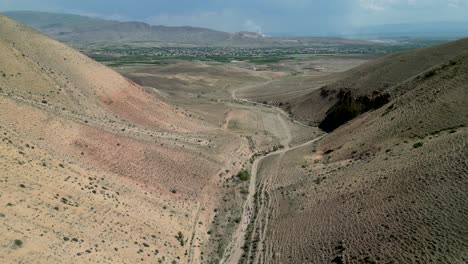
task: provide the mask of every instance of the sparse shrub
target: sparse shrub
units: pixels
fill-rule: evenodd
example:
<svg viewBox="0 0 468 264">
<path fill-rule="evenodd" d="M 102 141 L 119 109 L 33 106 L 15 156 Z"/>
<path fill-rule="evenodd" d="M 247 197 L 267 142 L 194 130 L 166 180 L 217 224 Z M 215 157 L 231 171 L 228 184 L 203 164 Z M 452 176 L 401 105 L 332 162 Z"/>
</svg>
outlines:
<svg viewBox="0 0 468 264">
<path fill-rule="evenodd" d="M 5 214 L 1 213 L 0 214 L 0 218 L 6 217 L 5 216 Z"/>
<path fill-rule="evenodd" d="M 436 71 L 435 70 L 431 70 L 427 72 L 424 74 L 425 79 L 426 78 L 429 78 L 435 75 L 436 75 Z"/>
<path fill-rule="evenodd" d="M 325 86 L 321 88 L 320 91 L 320 96 L 323 98 L 328 97 L 328 96 L 330 93 L 330 91 L 326 89 L 328 88 Z"/>
<path fill-rule="evenodd" d="M 176 237 L 176 238 L 179 242 L 181 246 L 184 246 L 185 244 L 184 237 L 181 231 L 179 231 Z"/>
<path fill-rule="evenodd" d="M 333 152 L 335 150 L 331 149 L 330 149 L 326 151 L 325 150 L 324 154 L 327 155 Z"/>
<path fill-rule="evenodd" d="M 248 181 L 250 177 L 249 171 L 248 173 L 246 170 L 241 170 L 237 175 L 238 178 L 242 181 Z"/>
<path fill-rule="evenodd" d="M 14 241 L 14 245 L 20 247 L 23 245 L 23 241 L 18 239 L 17 239 L 15 240 Z"/>
<path fill-rule="evenodd" d="M 413 147 L 414 148 L 418 148 L 423 146 L 423 143 L 422 142 L 418 142 L 414 144 Z"/>
</svg>

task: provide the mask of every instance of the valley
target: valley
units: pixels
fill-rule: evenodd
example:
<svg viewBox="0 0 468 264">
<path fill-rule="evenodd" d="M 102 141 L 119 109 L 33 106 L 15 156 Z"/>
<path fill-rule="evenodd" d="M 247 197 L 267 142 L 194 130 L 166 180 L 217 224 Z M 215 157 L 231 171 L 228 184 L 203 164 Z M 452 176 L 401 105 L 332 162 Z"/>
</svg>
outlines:
<svg viewBox="0 0 468 264">
<path fill-rule="evenodd" d="M 468 130 L 467 101 L 468 39 L 418 49 L 376 46 L 371 52 L 364 47 L 369 42 L 338 40 L 339 51 L 327 40 L 322 48 L 284 48 L 280 54 L 273 48 L 167 48 L 161 49 L 115 46 L 111 49 L 93 46 L 80 52 L 7 17 L 0 16 L 0 198 L 0 263 L 379 263 L 466 263 L 468 259 L 468 199 L 464 192 L 468 186 Z M 98 20 L 115 30 L 116 22 Z"/>
<path fill-rule="evenodd" d="M 331 113 L 326 108 L 341 102 L 330 97 L 339 93 L 332 90 L 358 71 L 368 72 L 368 68 L 381 69 L 372 65 L 380 63 L 412 63 L 417 52 L 407 52 L 382 58 L 370 56 L 316 56 L 259 65 L 242 62 L 223 63 L 199 61 L 175 61 L 160 65 L 139 65 L 116 67 L 124 75 L 148 89 L 155 88 L 167 101 L 191 110 L 223 128 L 246 138 L 253 156 L 240 169 L 250 172 L 250 184 L 242 183 L 235 173 L 226 182 L 224 195 L 217 205 L 207 235 L 208 243 L 199 254 L 202 263 L 377 263 L 382 260 L 409 262 L 437 258 L 446 263 L 463 263 L 466 240 L 461 236 L 452 236 L 453 242 L 443 245 L 433 241 L 447 239 L 436 235 L 423 236 L 404 253 L 395 253 L 413 232 L 404 226 L 419 226 L 424 216 L 413 218 L 413 209 L 402 209 L 399 204 L 405 204 L 404 208 L 412 208 L 418 188 L 424 188 L 413 177 L 423 180 L 420 175 L 405 179 L 401 178 L 401 170 L 411 175 L 419 175 L 425 170 L 416 169 L 433 163 L 430 158 L 416 159 L 421 144 L 435 147 L 444 142 L 464 145 L 466 118 L 461 116 L 457 124 L 442 124 L 440 119 L 433 119 L 433 126 L 440 126 L 417 136 L 414 132 L 400 139 L 382 134 L 391 135 L 403 124 L 383 128 L 396 118 L 402 118 L 399 122 L 413 122 L 406 109 L 397 114 L 389 115 L 392 105 L 362 115 L 334 133 L 326 134 L 317 128 L 316 116 Z M 391 88 L 393 98 L 401 98 L 417 91 L 407 93 L 408 89 L 424 84 L 432 65 L 437 65 L 434 71 L 445 71 L 446 65 L 459 65 L 454 60 L 464 61 L 466 46 L 462 41 L 417 51 L 443 55 L 420 64 L 405 76 L 397 73 L 405 82 L 397 87 L 380 83 L 381 87 Z M 437 199 L 450 199 L 452 206 L 460 207 L 464 199 L 459 191 L 451 189 L 454 196 L 449 197 L 434 193 Z M 465 167 L 460 163 L 467 151 L 460 147 L 458 154 L 452 153 L 449 163 L 456 162 L 454 169 Z M 457 218 L 448 220 L 446 228 L 463 225 L 467 221 L 461 211 Z M 453 172 L 459 180 L 448 181 L 464 185 L 465 173 Z M 379 239 L 386 239 L 388 247 L 373 247 Z M 371 72 L 364 80 L 371 83 L 374 78 L 384 79 L 383 75 L 373 77 Z M 428 197 L 423 206 L 428 209 L 436 199 Z M 425 224 L 433 230 L 440 220 Z M 357 134 L 348 131 L 362 126 L 366 126 Z M 309 110 L 302 108 L 311 97 L 307 107 L 320 110 Z M 425 251 L 424 247 L 433 247 L 440 251 Z M 443 250 L 459 252 L 453 255 L 444 254 Z M 408 192 L 401 190 L 401 183 L 408 187 Z M 372 121 L 372 118 L 387 119 L 390 121 Z M 242 71 L 242 81 L 234 77 Z M 331 91 L 324 96 L 324 86 Z M 240 194 L 234 194 L 236 186 L 240 189 Z M 363 95 L 367 92 L 362 89 L 356 91 Z M 442 175 L 450 175 L 449 168 Z M 436 96 L 428 102 L 437 102 Z M 430 184 L 431 180 L 426 178 L 425 183 Z M 382 88 L 374 87 L 380 93 Z M 406 228 L 401 234 L 399 228 Z M 417 121 L 421 124 L 430 121 Z M 433 215 L 434 219 L 442 216 Z M 445 91 L 459 93 L 454 90 Z"/>
<path fill-rule="evenodd" d="M 222 200 L 209 209 L 215 212 L 208 229 L 202 229 L 204 233 L 198 232 L 196 237 L 204 237 L 209 243 L 202 247 L 203 251 L 195 248 L 192 254 L 192 261 L 200 260 L 204 263 L 237 263 L 245 258 L 245 248 L 247 233 L 254 220 L 254 201 L 258 186 L 256 179 L 257 170 L 264 165 L 262 161 L 269 157 L 309 145 L 324 135 L 319 129 L 294 120 L 287 112 L 274 106 L 237 97 L 246 91 L 259 89 L 278 82 L 282 82 L 289 78 L 291 83 L 306 78 L 319 80 L 325 76 L 332 78 L 347 69 L 363 63 L 366 59 L 362 57 L 318 57 L 304 59 L 301 67 L 297 67 L 297 60 L 287 63 L 267 65 L 265 71 L 253 71 L 251 65 L 234 63 L 226 64 L 199 62 L 175 61 L 162 65 L 127 64 L 116 68 L 122 74 L 145 88 L 148 92 L 154 92 L 168 102 L 196 113 L 204 120 L 245 139 L 244 143 L 250 150 L 249 158 L 243 160 L 242 170 L 250 172 L 249 182 L 245 183 L 237 179 L 237 172 L 230 172 L 223 180 L 224 191 Z M 318 88 L 318 84 L 311 82 L 309 87 L 301 87 L 297 89 L 304 93 Z M 285 71 L 274 71 L 267 68 L 281 66 Z M 275 90 L 270 90 L 271 95 L 275 95 Z M 300 75 L 295 72 L 304 71 Z"/>
</svg>

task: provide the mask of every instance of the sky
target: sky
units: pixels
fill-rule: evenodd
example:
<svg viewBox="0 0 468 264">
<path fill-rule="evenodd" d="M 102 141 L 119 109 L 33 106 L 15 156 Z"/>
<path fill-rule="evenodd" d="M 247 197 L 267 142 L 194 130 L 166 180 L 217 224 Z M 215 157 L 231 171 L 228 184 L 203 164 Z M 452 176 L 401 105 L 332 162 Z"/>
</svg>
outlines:
<svg viewBox="0 0 468 264">
<path fill-rule="evenodd" d="M 229 32 L 248 31 L 277 35 L 330 35 L 345 34 L 361 27 L 386 24 L 391 24 L 462 21 L 468 23 L 468 0 L 78 0 L 0 0 L 0 11 L 26 10 L 71 13 L 125 21 L 134 20 L 156 25 L 179 26 L 193 26 L 210 28 Z"/>
</svg>

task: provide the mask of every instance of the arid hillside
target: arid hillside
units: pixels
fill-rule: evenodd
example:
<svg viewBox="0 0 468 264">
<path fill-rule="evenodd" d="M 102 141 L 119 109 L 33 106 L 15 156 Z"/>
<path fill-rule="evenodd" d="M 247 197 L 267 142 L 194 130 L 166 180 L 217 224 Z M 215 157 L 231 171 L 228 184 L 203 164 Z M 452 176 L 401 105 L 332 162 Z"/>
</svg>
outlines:
<svg viewBox="0 0 468 264">
<path fill-rule="evenodd" d="M 437 46 L 380 57 L 372 56 L 300 56 L 259 65 L 244 61 L 216 62 L 173 59 L 150 63 L 130 61 L 114 64 L 115 71 L 90 59 L 81 53 L 7 17 L 0 16 L 0 231 L 0 263 L 337 263 L 468 263 L 468 162 L 468 39 Z M 91 22 L 81 17 L 69 24 Z M 128 23 L 129 29 L 147 26 Z"/>
<path fill-rule="evenodd" d="M 247 158 L 247 144 L 240 144 L 241 138 L 226 132 L 179 107 L 171 106 L 115 72 L 72 49 L 6 17 L 0 16 L 0 200 L 2 204 L 0 211 L 0 263 L 141 263 L 170 262 L 185 263 L 197 255 L 192 250 L 205 238 L 196 236 L 197 229 L 203 234 L 210 217 L 205 211 L 210 212 L 218 183 L 225 171 L 237 171 L 240 165 L 236 162 Z M 224 152 L 231 153 L 226 159 Z"/>
<path fill-rule="evenodd" d="M 422 49 L 393 54 L 365 64 L 348 71 L 337 81 L 322 87 L 291 103 L 293 116 L 319 126 L 324 130 L 331 131 L 362 113 L 379 107 L 388 102 L 394 96 L 395 86 L 425 72 L 429 72 L 434 67 L 468 52 L 468 38 L 453 42 Z"/>
<path fill-rule="evenodd" d="M 464 263 L 468 260 L 468 197 L 465 192 L 468 187 L 468 51 L 467 39 L 444 46 L 391 56 L 387 63 L 408 59 L 420 62 L 419 72 L 405 73 L 407 77 L 395 81 L 382 73 L 392 74 L 392 70 L 379 68 L 374 71 L 382 71 L 380 80 L 372 71 L 369 75 L 357 75 L 355 80 L 371 80 L 376 84 L 391 82 L 391 87 L 375 86 L 375 91 L 385 91 L 391 95 L 389 102 L 375 110 L 364 113 L 333 131 L 318 142 L 264 160 L 259 176 L 257 214 L 252 233 L 247 258 L 256 263 Z M 426 63 L 430 52 L 445 49 L 451 56 L 439 54 L 432 64 Z M 383 66 L 384 60 L 361 67 L 350 72 L 359 73 L 373 65 Z M 350 82 L 351 91 L 364 94 L 368 91 L 359 89 L 357 82 Z M 455 52 L 450 47 L 458 47 Z"/>
</svg>

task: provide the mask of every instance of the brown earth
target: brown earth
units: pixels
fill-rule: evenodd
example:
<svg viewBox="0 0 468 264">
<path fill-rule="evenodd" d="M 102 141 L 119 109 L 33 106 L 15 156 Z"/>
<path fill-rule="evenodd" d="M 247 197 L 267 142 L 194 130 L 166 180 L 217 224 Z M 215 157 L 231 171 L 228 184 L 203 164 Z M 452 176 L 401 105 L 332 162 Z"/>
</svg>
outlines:
<svg viewBox="0 0 468 264">
<path fill-rule="evenodd" d="M 467 109 L 468 58 L 466 40 L 431 48 L 391 55 L 385 58 L 329 56 L 304 58 L 259 67 L 237 62 L 226 64 L 172 61 L 165 65 L 128 65 L 117 68 L 126 78 L 73 50 L 5 17 L 0 18 L 0 200 L 4 204 L 0 209 L 0 262 L 5 263 L 172 263 L 342 263 L 466 263 L 468 259 L 468 222 L 464 190 L 468 188 Z M 354 114 L 328 134 L 290 118 L 289 111 L 303 121 L 319 125 L 328 117 L 341 116 L 343 108 Z M 236 174 L 241 168 L 252 172 L 250 181 L 243 181 Z"/>
<path fill-rule="evenodd" d="M 212 206 L 211 197 L 218 187 L 220 171 L 239 169 L 236 161 L 248 159 L 249 149 L 237 135 L 221 131 L 217 126 L 204 122 L 198 117 L 162 101 L 112 70 L 89 59 L 85 56 L 24 26 L 5 17 L 0 17 L 0 115 L 2 140 L 0 144 L 0 182 L 2 207 L 0 221 L 1 239 L 0 262 L 68 263 L 85 262 L 93 263 L 170 262 L 187 262 L 196 243 L 195 229 L 207 228 L 197 222 L 209 222 L 201 210 Z M 180 231 L 184 238 L 175 238 Z M 222 153 L 229 152 L 229 157 Z"/>
<path fill-rule="evenodd" d="M 445 44 L 417 50 L 391 54 L 345 72 L 338 80 L 322 86 L 315 90 L 291 103 L 291 111 L 296 118 L 317 125 L 326 131 L 330 131 L 360 114 L 383 104 L 387 102 L 387 97 L 394 97 L 394 86 L 409 80 L 415 76 L 429 71 L 436 66 L 468 52 L 468 39 L 463 39 Z"/>
<path fill-rule="evenodd" d="M 337 129 L 315 144 L 270 157 L 262 162 L 259 172 L 257 186 L 258 202 L 246 262 L 261 263 L 466 263 L 468 259 L 468 219 L 466 190 L 468 186 L 467 111 L 468 55 L 465 51 L 465 55 L 449 56 L 440 64 L 430 66 L 431 70 L 408 77 L 388 91 L 392 94 L 391 101 L 378 109 L 365 113 Z M 420 50 L 411 55 L 416 61 L 418 54 L 425 58 L 432 56 L 425 53 L 442 48 Z M 458 53 L 466 49 L 466 40 L 447 44 L 459 47 Z M 376 62 L 362 66 L 357 69 L 370 68 Z M 390 56 L 390 63 L 397 57 L 410 54 Z"/>
</svg>

